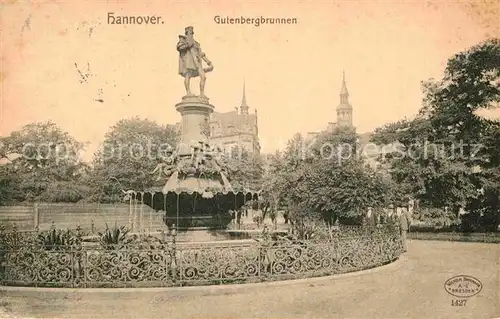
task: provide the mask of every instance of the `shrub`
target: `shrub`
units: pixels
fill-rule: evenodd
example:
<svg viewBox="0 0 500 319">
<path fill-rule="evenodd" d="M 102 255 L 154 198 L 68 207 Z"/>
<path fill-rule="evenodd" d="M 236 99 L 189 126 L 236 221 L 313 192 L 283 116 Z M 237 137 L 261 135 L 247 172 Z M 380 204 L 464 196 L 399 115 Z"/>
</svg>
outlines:
<svg viewBox="0 0 500 319">
<path fill-rule="evenodd" d="M 116 222 L 113 228 L 109 228 L 108 224 L 106 222 L 106 228 L 103 233 L 99 232 L 98 235 L 100 238 L 99 242 L 104 249 L 118 249 L 122 247 L 122 245 L 127 244 L 128 239 L 127 235 L 131 230 L 124 226 L 117 227 Z"/>
<path fill-rule="evenodd" d="M 437 228 L 441 228 L 454 227 L 459 224 L 459 220 L 456 213 L 451 210 L 447 210 L 439 208 L 422 208 L 413 212 L 413 219 L 422 222 L 427 226 Z"/>
<path fill-rule="evenodd" d="M 71 247 L 77 246 L 81 244 L 81 237 L 69 229 L 65 231 L 52 228 L 48 231 L 37 234 L 36 244 L 45 250 L 52 250 L 67 249 Z"/>
<path fill-rule="evenodd" d="M 21 249 L 25 242 L 23 234 L 17 231 L 17 227 L 13 224 L 2 223 L 0 226 L 0 251 L 15 250 Z"/>
<path fill-rule="evenodd" d="M 169 242 L 148 234 L 141 234 L 139 235 L 133 235 L 129 238 L 127 238 L 126 242 L 129 247 L 133 247 L 134 249 L 143 250 L 162 250 L 168 248 Z"/>
</svg>

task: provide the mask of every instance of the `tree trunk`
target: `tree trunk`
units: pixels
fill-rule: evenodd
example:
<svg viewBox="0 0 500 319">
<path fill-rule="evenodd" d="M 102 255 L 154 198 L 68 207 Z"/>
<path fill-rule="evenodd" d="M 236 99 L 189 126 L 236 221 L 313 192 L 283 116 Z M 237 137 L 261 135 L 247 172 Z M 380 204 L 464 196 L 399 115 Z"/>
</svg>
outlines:
<svg viewBox="0 0 500 319">
<path fill-rule="evenodd" d="M 262 211 L 262 220 L 264 220 L 267 214 L 269 207 L 270 206 L 265 206 Z"/>
</svg>

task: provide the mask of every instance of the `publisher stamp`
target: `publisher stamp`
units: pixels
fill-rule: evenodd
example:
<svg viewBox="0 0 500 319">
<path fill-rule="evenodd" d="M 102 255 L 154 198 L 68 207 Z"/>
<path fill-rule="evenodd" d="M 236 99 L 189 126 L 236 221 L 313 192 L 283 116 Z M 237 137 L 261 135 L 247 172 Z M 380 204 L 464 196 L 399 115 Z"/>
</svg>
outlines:
<svg viewBox="0 0 500 319">
<path fill-rule="evenodd" d="M 459 298 L 452 300 L 451 306 L 466 306 L 467 302 L 467 298 L 469 298 L 476 295 L 482 290 L 483 286 L 480 280 L 474 277 L 466 275 L 459 275 L 451 278 L 446 281 L 444 285 L 444 288 L 446 292 L 454 297 Z"/>
</svg>

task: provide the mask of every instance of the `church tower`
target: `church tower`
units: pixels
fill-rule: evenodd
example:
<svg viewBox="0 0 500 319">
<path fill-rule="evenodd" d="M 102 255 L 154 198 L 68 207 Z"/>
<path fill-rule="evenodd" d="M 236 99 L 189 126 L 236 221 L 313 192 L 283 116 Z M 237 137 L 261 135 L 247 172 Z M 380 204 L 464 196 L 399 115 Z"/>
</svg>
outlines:
<svg viewBox="0 0 500 319">
<path fill-rule="evenodd" d="M 240 109 L 241 114 L 248 114 L 248 112 L 249 108 L 247 104 L 246 97 L 245 81 L 244 80 L 243 87 L 243 91 L 242 100 L 241 104 Z"/>
<path fill-rule="evenodd" d="M 353 127 L 353 109 L 349 102 L 349 95 L 346 84 L 345 79 L 345 74 L 343 71 L 343 76 L 340 94 L 340 104 L 336 107 L 337 117 L 337 126 L 344 126 Z"/>
</svg>

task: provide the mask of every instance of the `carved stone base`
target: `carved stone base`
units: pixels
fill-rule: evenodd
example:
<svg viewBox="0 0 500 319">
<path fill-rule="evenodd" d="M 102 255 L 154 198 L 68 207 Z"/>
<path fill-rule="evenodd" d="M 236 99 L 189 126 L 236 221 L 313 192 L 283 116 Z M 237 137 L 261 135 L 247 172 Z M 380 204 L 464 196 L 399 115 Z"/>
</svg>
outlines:
<svg viewBox="0 0 500 319">
<path fill-rule="evenodd" d="M 209 98 L 206 96 L 201 96 L 193 94 L 189 94 L 191 95 L 186 95 L 182 97 L 182 101 L 185 102 L 196 102 L 208 104 L 209 102 Z"/>
</svg>

